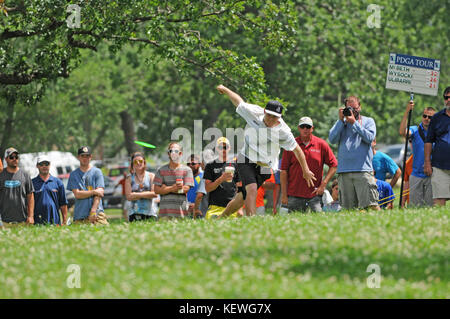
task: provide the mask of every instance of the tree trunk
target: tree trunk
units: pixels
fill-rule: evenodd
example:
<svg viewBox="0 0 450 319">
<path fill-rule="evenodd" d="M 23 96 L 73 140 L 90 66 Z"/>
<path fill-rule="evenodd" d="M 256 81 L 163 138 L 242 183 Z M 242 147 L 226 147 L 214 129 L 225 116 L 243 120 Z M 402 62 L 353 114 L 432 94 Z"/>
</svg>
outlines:
<svg viewBox="0 0 450 319">
<path fill-rule="evenodd" d="M 134 142 L 136 139 L 134 124 L 133 118 L 132 118 L 131 114 L 129 114 L 127 110 L 125 110 L 119 113 L 121 120 L 121 127 L 124 133 L 125 146 L 127 151 L 128 155 L 131 155 L 132 153 L 137 151 L 137 146 Z"/>
<path fill-rule="evenodd" d="M 5 150 L 10 146 L 9 143 L 10 138 L 12 134 L 13 125 L 14 121 L 14 107 L 16 102 L 16 98 L 15 94 L 11 94 L 11 95 L 7 97 L 7 106 L 6 113 L 7 117 L 4 122 L 4 127 L 3 132 L 2 139 L 0 143 L 0 160 L 3 159 L 4 153 Z"/>
</svg>

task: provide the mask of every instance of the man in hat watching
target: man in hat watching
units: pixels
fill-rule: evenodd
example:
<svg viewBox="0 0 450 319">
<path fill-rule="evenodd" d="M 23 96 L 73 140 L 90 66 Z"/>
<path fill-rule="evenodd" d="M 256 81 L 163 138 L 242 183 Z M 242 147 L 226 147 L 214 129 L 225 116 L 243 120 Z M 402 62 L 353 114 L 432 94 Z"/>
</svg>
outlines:
<svg viewBox="0 0 450 319">
<path fill-rule="evenodd" d="M 289 151 L 293 151 L 303 170 L 303 176 L 308 186 L 314 185 L 315 178 L 313 173 L 309 169 L 303 152 L 297 143 L 290 129 L 286 124 L 281 117 L 283 109 L 282 103 L 275 101 L 269 101 L 264 109 L 256 105 L 246 103 L 240 96 L 223 85 L 219 85 L 217 89 L 219 93 L 227 95 L 235 107 L 238 114 L 245 119 L 248 124 L 244 134 L 244 146 L 238 154 L 237 163 L 238 174 L 242 182 L 242 187 L 239 188 L 236 196 L 223 213 L 223 217 L 232 213 L 242 201 L 245 201 L 246 211 L 247 215 L 252 216 L 256 215 L 256 202 L 257 190 L 271 175 L 271 167 L 275 172 L 278 168 L 280 148 L 281 147 Z"/>
<path fill-rule="evenodd" d="M 92 158 L 91 149 L 87 146 L 83 146 L 78 151 L 78 159 L 80 162 L 80 167 L 70 173 L 67 188 L 73 192 L 75 197 L 74 214 L 74 221 L 88 222 L 93 223 L 108 224 L 103 208 L 101 199 L 104 195 L 104 179 L 101 170 L 91 165 L 90 162 Z"/>
<path fill-rule="evenodd" d="M 0 214 L 1 220 L 5 223 L 21 223 L 26 222 L 29 224 L 34 224 L 34 220 L 33 216 L 34 212 L 34 191 L 33 184 L 29 175 L 18 167 L 19 161 L 19 153 L 16 149 L 11 147 L 5 151 L 5 159 L 7 166 L 0 174 Z"/>
<path fill-rule="evenodd" d="M 338 164 L 335 156 L 326 141 L 313 135 L 314 128 L 312 119 L 308 117 L 301 117 L 298 126 L 299 136 L 295 139 L 305 155 L 309 169 L 313 172 L 317 179 L 312 186 L 308 186 L 303 178 L 300 177 L 303 175 L 302 169 L 292 151 L 287 151 L 283 152 L 280 177 L 281 181 L 282 199 L 282 204 L 288 206 L 289 211 L 300 211 L 305 212 L 308 208 L 315 212 L 322 212 L 322 196 L 328 183 L 335 174 L 337 169 Z M 328 173 L 322 181 L 324 163 L 329 167 Z"/>
<path fill-rule="evenodd" d="M 39 172 L 39 175 L 32 179 L 34 190 L 35 203 L 34 214 L 34 218 L 35 224 L 61 224 L 61 219 L 58 211 L 61 210 L 62 216 L 62 223 L 64 226 L 67 222 L 67 202 L 64 185 L 60 179 L 50 175 L 50 158 L 46 155 L 38 157 L 36 166 Z"/>
</svg>

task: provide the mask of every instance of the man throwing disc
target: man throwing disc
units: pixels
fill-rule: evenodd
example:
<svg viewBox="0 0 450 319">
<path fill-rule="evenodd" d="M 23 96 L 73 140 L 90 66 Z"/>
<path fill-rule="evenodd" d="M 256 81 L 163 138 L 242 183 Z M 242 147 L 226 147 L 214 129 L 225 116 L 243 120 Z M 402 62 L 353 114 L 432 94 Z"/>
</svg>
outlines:
<svg viewBox="0 0 450 319">
<path fill-rule="evenodd" d="M 290 129 L 281 117 L 283 109 L 282 103 L 275 101 L 269 101 L 265 108 L 244 102 L 240 96 L 223 85 L 216 87 L 220 94 L 226 94 L 236 108 L 236 112 L 244 118 L 248 124 L 245 130 L 244 137 L 244 146 L 239 152 L 237 159 L 237 167 L 238 173 L 242 182 L 242 186 L 238 188 L 238 192 L 234 198 L 227 206 L 221 217 L 226 217 L 239 209 L 245 203 L 247 216 L 252 216 L 256 214 L 256 202 L 257 190 L 271 175 L 271 168 L 275 171 L 278 167 L 280 148 L 281 147 L 289 151 L 293 151 L 303 170 L 303 177 L 306 181 L 308 186 L 313 186 L 315 178 L 313 173 L 309 169 L 303 152 L 296 141 Z"/>
</svg>

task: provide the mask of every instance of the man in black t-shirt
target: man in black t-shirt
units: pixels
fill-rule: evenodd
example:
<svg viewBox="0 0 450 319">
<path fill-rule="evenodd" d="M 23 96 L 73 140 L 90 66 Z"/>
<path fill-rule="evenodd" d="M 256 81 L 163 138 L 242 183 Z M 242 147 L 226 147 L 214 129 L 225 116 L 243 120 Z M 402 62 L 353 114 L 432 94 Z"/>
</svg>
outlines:
<svg viewBox="0 0 450 319">
<path fill-rule="evenodd" d="M 23 223 L 34 224 L 34 190 L 32 181 L 29 175 L 18 167 L 19 161 L 19 152 L 13 148 L 8 148 L 5 152 L 5 158 L 7 166 L 0 174 L 0 219 L 5 223 Z"/>
<path fill-rule="evenodd" d="M 206 165 L 203 177 L 205 181 L 205 186 L 209 196 L 209 206 L 206 215 L 206 219 L 216 218 L 217 216 L 222 214 L 228 204 L 234 197 L 237 191 L 237 184 L 239 181 L 236 168 L 236 164 L 234 160 L 228 158 L 230 148 L 230 144 L 227 138 L 222 137 L 217 140 L 216 147 L 216 151 L 218 154 L 218 158 L 212 162 Z M 229 216 L 233 218 L 238 217 L 238 213 L 237 212 Z"/>
</svg>

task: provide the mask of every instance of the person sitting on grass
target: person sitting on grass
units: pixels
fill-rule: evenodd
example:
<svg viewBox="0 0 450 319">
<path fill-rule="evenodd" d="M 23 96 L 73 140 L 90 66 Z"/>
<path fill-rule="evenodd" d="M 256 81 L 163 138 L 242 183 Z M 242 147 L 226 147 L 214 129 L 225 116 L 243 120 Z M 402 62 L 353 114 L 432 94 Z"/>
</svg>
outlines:
<svg viewBox="0 0 450 319">
<path fill-rule="evenodd" d="M 375 178 L 379 195 L 379 202 L 378 200 L 381 209 L 392 209 L 393 207 L 393 203 L 395 199 L 395 196 L 392 188 L 390 184 L 384 181 L 379 180 Z M 375 171 L 374 174 L 375 176 Z"/>
<path fill-rule="evenodd" d="M 333 200 L 331 203 L 324 205 L 323 210 L 325 212 L 337 212 L 341 211 L 342 208 L 339 201 L 339 191 L 338 180 L 336 179 L 332 182 L 331 191 L 331 196 Z"/>
<path fill-rule="evenodd" d="M 153 173 L 146 171 L 146 161 L 144 155 L 139 152 L 135 152 L 131 157 L 131 171 L 134 172 L 126 177 L 125 188 L 126 199 L 131 202 L 129 210 L 128 218 L 130 222 L 149 219 L 156 220 L 157 218 L 157 214 L 153 204 L 153 199 L 157 197 L 157 195 L 154 190 L 154 186 L 153 181 L 155 176 Z"/>
<path fill-rule="evenodd" d="M 191 169 L 181 163 L 182 155 L 182 148 L 180 144 L 176 142 L 171 142 L 168 147 L 169 163 L 159 168 L 154 179 L 155 193 L 161 195 L 160 203 L 159 218 L 165 220 L 163 219 L 183 218 L 188 215 L 187 193 L 194 184 L 193 173 Z"/>
</svg>

